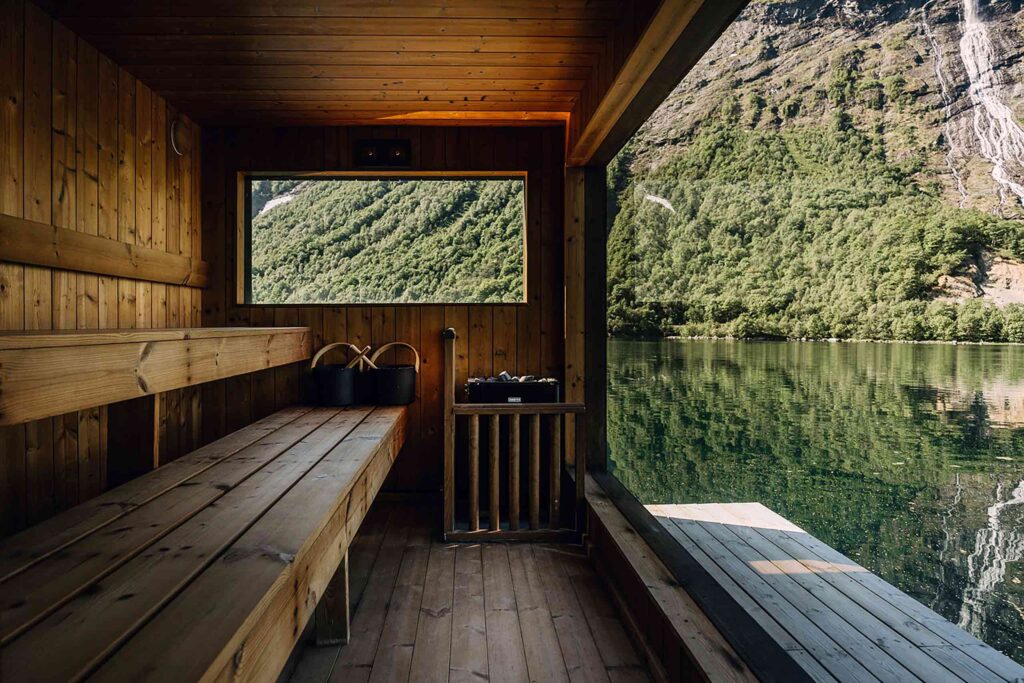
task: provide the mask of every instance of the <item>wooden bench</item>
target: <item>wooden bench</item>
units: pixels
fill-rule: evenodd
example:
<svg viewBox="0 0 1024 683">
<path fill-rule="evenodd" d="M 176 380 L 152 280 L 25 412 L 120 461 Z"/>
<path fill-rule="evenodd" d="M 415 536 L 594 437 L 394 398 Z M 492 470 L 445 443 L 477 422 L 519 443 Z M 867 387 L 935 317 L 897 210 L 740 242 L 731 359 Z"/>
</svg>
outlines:
<svg viewBox="0 0 1024 683">
<path fill-rule="evenodd" d="M 294 408 L 279 412 L 0 543 L 0 680 L 23 681 L 107 680 L 112 681 L 275 680 L 333 576 L 344 563 L 348 547 L 404 440 L 406 408 Z"/>
<path fill-rule="evenodd" d="M 646 508 L 683 551 L 704 569 L 800 668 L 808 681 L 1024 681 L 1024 668 L 769 509 L 757 503 L 734 504 L 651 505 Z"/>
</svg>

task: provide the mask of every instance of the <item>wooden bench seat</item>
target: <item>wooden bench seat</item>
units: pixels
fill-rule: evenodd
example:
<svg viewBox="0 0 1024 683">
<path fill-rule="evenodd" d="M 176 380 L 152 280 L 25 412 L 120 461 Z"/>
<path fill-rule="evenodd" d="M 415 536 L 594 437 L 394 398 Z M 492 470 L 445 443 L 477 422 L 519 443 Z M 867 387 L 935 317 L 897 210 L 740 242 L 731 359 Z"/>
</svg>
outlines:
<svg viewBox="0 0 1024 683">
<path fill-rule="evenodd" d="M 347 551 L 349 544 L 404 441 L 405 408 L 294 408 L 288 408 L 0 543 L 0 680 L 60 681 L 81 679 L 190 681 L 242 677 L 248 680 L 274 680 Z"/>
</svg>

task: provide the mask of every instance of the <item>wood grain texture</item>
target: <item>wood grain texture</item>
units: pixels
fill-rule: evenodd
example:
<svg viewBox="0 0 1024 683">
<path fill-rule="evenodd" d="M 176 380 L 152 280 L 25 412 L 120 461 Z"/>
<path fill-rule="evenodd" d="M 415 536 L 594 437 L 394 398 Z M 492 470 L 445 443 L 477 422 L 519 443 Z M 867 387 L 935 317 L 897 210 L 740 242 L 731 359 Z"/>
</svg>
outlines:
<svg viewBox="0 0 1024 683">
<path fill-rule="evenodd" d="M 95 560 L 119 564 L 96 589 L 36 624 L 2 650 L 6 670 L 35 678 L 72 679 L 100 667 L 100 679 L 113 666 L 152 672 L 154 658 L 132 653 L 146 651 L 136 643 L 150 635 L 150 629 L 173 628 L 178 603 L 197 599 L 212 607 L 204 591 L 213 590 L 228 610 L 218 608 L 218 618 L 205 621 L 211 630 L 201 636 L 201 652 L 191 646 L 189 656 L 180 658 L 180 667 L 216 674 L 226 662 L 233 667 L 257 667 L 241 676 L 281 669 L 296 637 L 341 562 L 348 544 L 388 471 L 402 437 L 403 409 L 365 410 L 316 409 L 296 418 L 294 412 L 257 442 L 221 459 L 208 470 L 198 473 L 193 491 L 216 491 L 217 506 L 197 500 L 198 512 L 178 518 L 165 535 L 154 537 L 132 556 L 118 561 L 118 554 L 99 553 Z M 295 580 L 273 580 L 272 572 L 288 571 L 288 563 L 264 561 L 265 554 L 245 551 L 251 545 L 269 544 L 296 555 Z M 243 567 L 253 570 L 244 594 L 215 587 L 223 570 L 231 572 Z M 38 642 L 69 639 L 77 632 L 75 652 L 64 658 L 46 657 Z M 187 487 L 175 487 L 142 504 L 135 513 L 144 517 L 148 508 L 157 511 Z M 247 658 L 217 655 L 246 639 L 233 629 L 241 628 L 253 644 Z M 281 617 L 297 599 L 304 605 L 291 621 Z M 79 540 L 75 546 L 102 541 L 102 532 Z M 179 673 L 161 665 L 159 669 L 176 681 Z M 90 609 L 103 613 L 101 621 L 89 617 Z M 109 655 L 123 643 L 117 658 Z M 186 677 L 199 679 L 199 673 L 185 673 Z M 65 561 L 59 555 L 47 562 Z M 136 634 L 141 623 L 150 625 Z"/>
<path fill-rule="evenodd" d="M 0 213 L 0 245 L 4 261 L 79 272 L 201 288 L 207 286 L 209 278 L 209 266 L 204 262 L 193 262 L 191 257 L 167 253 L 164 249 L 156 249 L 130 244 L 64 228 L 31 221 Z"/>
<path fill-rule="evenodd" d="M 296 362 L 311 357 L 310 334 L 307 328 L 260 328 L 241 335 L 239 329 L 229 329 L 221 336 L 213 328 L 196 335 L 178 332 L 180 339 L 134 340 L 110 343 L 108 334 L 96 333 L 102 341 L 96 344 L 80 343 L 70 346 L 52 346 L 45 343 L 52 335 L 42 338 L 45 342 L 36 348 L 19 347 L 0 351 L 0 384 L 4 390 L 0 396 L 0 425 L 14 424 L 68 411 L 83 409 L 170 390 Z M 76 332 L 72 338 L 79 342 L 89 336 Z M 174 336 L 175 331 L 151 334 Z"/>
<path fill-rule="evenodd" d="M 565 128 L 506 128 L 390 126 L 375 127 L 211 128 L 204 132 L 202 181 L 204 185 L 203 258 L 210 264 L 211 286 L 202 292 L 204 324 L 283 325 L 274 308 L 238 304 L 237 243 L 238 226 L 237 191 L 238 173 L 291 170 L 310 172 L 351 170 L 354 142 L 365 137 L 408 137 L 413 146 L 413 172 L 446 173 L 466 170 L 527 173 L 527 268 L 531 283 L 525 306 L 460 305 L 442 306 L 293 306 L 297 320 L 318 323 L 323 342 L 342 341 L 377 347 L 391 341 L 408 341 L 418 346 L 423 359 L 416 402 L 410 408 L 410 434 L 414 434 L 390 475 L 388 490 L 435 490 L 442 486 L 443 391 L 441 330 L 452 325 L 458 330 L 454 359 L 457 370 L 453 386 L 460 397 L 471 369 L 487 373 L 500 368 L 515 374 L 562 376 L 563 281 L 561 224 L 562 144 Z M 209 439 L 223 434 L 229 427 L 219 416 L 230 416 L 235 426 L 272 411 L 278 386 L 265 375 L 232 379 L 230 404 L 224 386 L 204 389 L 204 410 L 208 409 Z M 297 380 L 300 388 L 309 379 L 300 374 Z M 535 151 L 550 146 L 544 155 Z M 281 144 L 264 144 L 269 138 Z"/>
</svg>

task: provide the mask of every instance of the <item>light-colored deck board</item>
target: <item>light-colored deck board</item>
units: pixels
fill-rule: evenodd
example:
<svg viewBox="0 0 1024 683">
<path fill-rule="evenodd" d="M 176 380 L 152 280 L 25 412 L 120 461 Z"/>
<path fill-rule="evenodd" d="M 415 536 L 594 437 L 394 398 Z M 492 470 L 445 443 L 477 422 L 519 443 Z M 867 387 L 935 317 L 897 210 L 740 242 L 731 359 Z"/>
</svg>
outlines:
<svg viewBox="0 0 1024 683">
<path fill-rule="evenodd" d="M 717 580 L 737 586 L 800 644 L 801 650 L 786 648 L 814 680 L 862 680 L 866 671 L 881 680 L 1015 681 L 1024 677 L 1024 667 L 974 638 L 901 591 L 760 504 L 665 505 L 647 506 L 658 520 Z M 837 653 L 830 643 L 843 649 Z"/>
</svg>

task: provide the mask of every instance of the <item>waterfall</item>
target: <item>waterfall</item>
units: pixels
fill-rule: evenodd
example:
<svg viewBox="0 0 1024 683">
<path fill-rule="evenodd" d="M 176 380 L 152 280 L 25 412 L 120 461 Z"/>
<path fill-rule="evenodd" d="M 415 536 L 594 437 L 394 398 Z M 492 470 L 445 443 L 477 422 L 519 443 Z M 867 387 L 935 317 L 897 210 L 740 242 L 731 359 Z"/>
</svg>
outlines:
<svg viewBox="0 0 1024 683">
<path fill-rule="evenodd" d="M 1007 562 L 1020 562 L 1024 557 L 1024 535 L 1015 524 L 1004 529 L 1000 515 L 1009 507 L 1024 504 L 1024 481 L 1022 479 L 1007 499 L 1003 500 L 1003 484 L 997 484 L 995 501 L 987 510 L 988 525 L 976 532 L 975 549 L 967 559 L 968 585 L 965 589 L 958 626 L 977 636 L 981 636 L 986 616 L 986 599 L 1004 580 Z"/>
<path fill-rule="evenodd" d="M 945 73 L 945 57 L 928 20 L 928 7 L 936 0 L 931 0 L 922 7 L 922 27 L 924 35 L 927 40 L 934 55 L 934 68 L 941 96 L 945 121 L 944 126 L 944 135 L 949 149 L 945 157 L 946 163 L 956 183 L 958 192 L 960 196 L 959 205 L 961 209 L 966 205 L 967 193 L 962 176 L 956 164 L 958 149 L 953 127 L 952 110 L 954 99 L 951 88 Z M 961 158 L 968 155 L 960 153 Z"/>
<path fill-rule="evenodd" d="M 1003 85 L 994 68 L 995 50 L 986 25 L 980 15 L 980 0 L 963 0 L 963 20 L 960 52 L 969 80 L 968 94 L 973 108 L 973 129 L 983 156 L 993 165 L 992 176 L 999 188 L 1001 202 L 1005 203 L 1007 192 L 1012 193 L 1024 205 L 1024 185 L 1014 179 L 1024 165 L 1024 128 L 1016 121 L 1012 110 L 1002 99 Z"/>
</svg>

